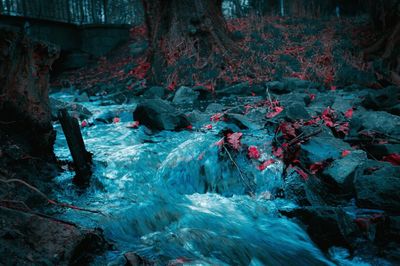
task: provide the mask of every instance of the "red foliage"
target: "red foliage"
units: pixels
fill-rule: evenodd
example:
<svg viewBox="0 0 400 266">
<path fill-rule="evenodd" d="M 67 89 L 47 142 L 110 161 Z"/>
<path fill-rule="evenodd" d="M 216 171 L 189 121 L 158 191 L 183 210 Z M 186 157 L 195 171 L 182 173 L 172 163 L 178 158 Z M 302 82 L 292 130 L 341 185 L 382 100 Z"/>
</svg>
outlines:
<svg viewBox="0 0 400 266">
<path fill-rule="evenodd" d="M 240 149 L 241 145 L 241 138 L 243 134 L 244 133 L 238 132 L 234 133 L 228 133 L 226 138 L 228 143 L 233 149 L 238 150 Z"/>
<path fill-rule="evenodd" d="M 259 159 L 260 157 L 260 153 L 256 146 L 249 146 L 248 149 L 248 157 L 252 159 Z"/>
<path fill-rule="evenodd" d="M 342 157 L 345 157 L 351 153 L 351 151 L 347 150 L 343 150 L 341 154 Z"/>
<path fill-rule="evenodd" d="M 134 128 L 134 129 L 139 127 L 140 124 L 139 121 L 134 121 L 133 123 L 128 126 L 128 128 Z"/>
<path fill-rule="evenodd" d="M 271 112 L 267 113 L 266 117 L 268 118 L 272 118 L 276 116 L 281 113 L 284 109 L 285 108 L 278 106 L 274 106 L 276 107 L 273 107 Z"/>
<path fill-rule="evenodd" d="M 258 169 L 261 171 L 265 170 L 268 166 L 274 163 L 275 161 L 274 159 L 270 159 L 263 162 L 263 163 L 258 166 Z"/>
<path fill-rule="evenodd" d="M 308 174 L 301 169 L 297 167 L 295 167 L 294 170 L 305 180 L 309 179 L 308 178 Z"/>
<path fill-rule="evenodd" d="M 114 117 L 113 119 L 113 123 L 119 123 L 120 122 L 120 118 L 118 117 Z"/>
<path fill-rule="evenodd" d="M 203 127 L 208 130 L 210 130 L 214 127 L 210 124 L 206 125 Z"/>
<path fill-rule="evenodd" d="M 351 119 L 353 115 L 353 108 L 348 109 L 345 113 L 345 117 L 349 119 Z"/>
<path fill-rule="evenodd" d="M 139 79 L 143 79 L 146 77 L 147 73 L 151 66 L 149 62 L 145 61 L 141 61 L 138 66 L 131 70 L 130 73 L 132 75 L 136 78 Z"/>
<path fill-rule="evenodd" d="M 395 154 L 391 154 L 383 157 L 383 160 L 388 162 L 392 164 L 392 165 L 399 166 L 400 164 L 400 154 L 394 153 Z"/>
<path fill-rule="evenodd" d="M 329 107 L 323 111 L 321 118 L 324 120 L 326 126 L 331 127 L 337 126 L 336 125 L 334 122 L 334 121 L 336 118 L 334 110 Z"/>
<path fill-rule="evenodd" d="M 212 115 L 210 119 L 210 121 L 215 122 L 216 122 L 220 121 L 223 116 L 223 113 L 218 113 L 213 115 Z"/>
<path fill-rule="evenodd" d="M 81 123 L 81 127 L 83 128 L 88 126 L 88 122 L 85 120 L 84 119 Z"/>
<path fill-rule="evenodd" d="M 321 171 L 325 168 L 326 164 L 325 162 L 317 162 L 313 164 L 309 167 L 311 173 L 314 174 L 315 174 Z"/>
<path fill-rule="evenodd" d="M 283 122 L 279 125 L 278 130 L 279 131 L 281 131 L 285 139 L 291 139 L 297 136 L 296 135 L 295 129 L 292 123 L 287 122 Z"/>
</svg>

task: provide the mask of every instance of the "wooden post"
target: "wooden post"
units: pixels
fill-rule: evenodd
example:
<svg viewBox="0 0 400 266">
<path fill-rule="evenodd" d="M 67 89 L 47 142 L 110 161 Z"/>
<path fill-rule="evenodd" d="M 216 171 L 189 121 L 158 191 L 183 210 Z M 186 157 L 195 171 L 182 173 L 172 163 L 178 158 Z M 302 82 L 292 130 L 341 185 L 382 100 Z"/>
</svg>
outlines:
<svg viewBox="0 0 400 266">
<path fill-rule="evenodd" d="M 78 185 L 85 185 L 89 183 L 92 172 L 91 168 L 92 154 L 86 150 L 79 126 L 78 119 L 74 118 L 69 115 L 66 109 L 61 109 L 58 114 L 58 118 L 60 122 L 70 150 L 73 160 L 75 168 L 76 175 L 73 181 Z"/>
</svg>

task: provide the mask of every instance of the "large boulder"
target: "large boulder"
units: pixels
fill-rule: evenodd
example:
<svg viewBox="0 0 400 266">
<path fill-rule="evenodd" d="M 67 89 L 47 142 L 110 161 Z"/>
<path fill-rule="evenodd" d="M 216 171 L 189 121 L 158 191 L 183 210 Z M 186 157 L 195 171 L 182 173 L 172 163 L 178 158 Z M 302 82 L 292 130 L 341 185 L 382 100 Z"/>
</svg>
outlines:
<svg viewBox="0 0 400 266">
<path fill-rule="evenodd" d="M 362 105 L 366 108 L 376 110 L 380 110 L 387 111 L 392 113 L 392 110 L 396 110 L 396 108 L 393 109 L 393 107 L 399 104 L 400 92 L 400 88 L 399 88 L 395 86 L 389 86 L 384 89 L 378 90 L 370 90 L 368 94 L 365 97 L 362 102 Z M 399 115 L 398 113 L 394 113 L 394 114 Z"/>
<path fill-rule="evenodd" d="M 1 262 L 5 265 L 87 265 L 93 256 L 105 250 L 106 243 L 100 231 L 96 230 L 87 230 L 70 223 L 44 217 L 26 212 L 0 207 L 1 226 L 0 229 L 0 250 Z"/>
<path fill-rule="evenodd" d="M 363 132 L 363 134 L 376 134 L 400 138 L 400 117 L 383 111 L 358 111 L 354 113 L 353 118 L 350 125 L 352 135 L 357 133 Z"/>
<path fill-rule="evenodd" d="M 302 222 L 306 227 L 306 229 L 312 240 L 320 247 L 325 250 L 332 246 L 338 246 L 351 247 L 353 238 L 358 235 L 358 229 L 351 216 L 342 209 L 337 207 L 321 206 L 317 207 L 303 207 L 288 211 L 281 211 L 282 214 L 291 218 L 296 218 Z"/>
<path fill-rule="evenodd" d="M 318 162 L 322 162 L 330 160 L 334 160 L 340 158 L 343 151 L 352 149 L 350 145 L 340 139 L 334 137 L 327 134 L 322 134 L 312 138 L 305 143 L 301 145 L 300 157 L 302 161 L 306 164 L 313 164 Z"/>
<path fill-rule="evenodd" d="M 191 104 L 195 102 L 199 97 L 200 93 L 198 91 L 194 91 L 192 88 L 183 86 L 177 90 L 173 99 L 172 102 L 176 104 L 191 103 Z"/>
<path fill-rule="evenodd" d="M 357 168 L 367 160 L 367 156 L 365 152 L 360 150 L 355 150 L 357 151 L 352 151 L 346 156 L 342 158 L 337 159 L 330 165 L 324 169 L 323 174 L 324 179 L 336 189 L 340 192 L 353 192 L 353 181 L 355 172 Z"/>
<path fill-rule="evenodd" d="M 174 131 L 183 129 L 188 127 L 190 123 L 186 116 L 171 105 L 165 101 L 158 99 L 151 99 L 143 101 L 138 105 L 133 114 L 134 120 L 139 121 L 141 125 L 144 125 L 149 128 L 153 130 L 167 130 Z"/>
<path fill-rule="evenodd" d="M 92 114 L 87 108 L 77 103 L 71 102 L 65 102 L 54 98 L 50 98 L 51 114 L 52 120 L 58 120 L 58 114 L 59 110 L 63 109 L 67 109 L 72 116 L 78 118 L 82 120 L 90 118 Z"/>
<path fill-rule="evenodd" d="M 365 208 L 379 209 L 397 212 L 400 212 L 400 167 L 396 167 L 388 163 L 372 161 L 367 161 L 357 172 L 354 181 L 354 185 L 356 196 L 356 203 L 358 207 Z"/>
</svg>

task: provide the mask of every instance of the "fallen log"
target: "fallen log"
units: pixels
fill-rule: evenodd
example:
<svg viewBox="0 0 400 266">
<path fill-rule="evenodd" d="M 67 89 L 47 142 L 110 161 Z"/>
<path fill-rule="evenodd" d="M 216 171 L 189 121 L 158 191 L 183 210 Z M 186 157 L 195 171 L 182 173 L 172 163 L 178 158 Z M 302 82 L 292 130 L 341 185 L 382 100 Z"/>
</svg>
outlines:
<svg viewBox="0 0 400 266">
<path fill-rule="evenodd" d="M 69 115 L 67 109 L 61 109 L 58 114 L 58 118 L 60 122 L 70 150 L 73 159 L 76 175 L 73 181 L 78 185 L 85 185 L 89 183 L 92 172 L 91 165 L 92 167 L 92 154 L 86 150 L 85 146 L 79 126 L 77 119 Z"/>
</svg>

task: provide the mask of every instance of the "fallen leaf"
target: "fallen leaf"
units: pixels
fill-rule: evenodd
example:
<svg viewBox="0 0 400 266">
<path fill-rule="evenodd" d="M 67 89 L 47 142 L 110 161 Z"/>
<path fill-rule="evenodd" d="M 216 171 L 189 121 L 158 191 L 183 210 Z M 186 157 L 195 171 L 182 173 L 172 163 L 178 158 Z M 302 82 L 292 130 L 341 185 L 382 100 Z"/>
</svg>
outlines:
<svg viewBox="0 0 400 266">
<path fill-rule="evenodd" d="M 270 159 L 266 161 L 265 161 L 261 164 L 258 166 L 258 169 L 261 171 L 265 170 L 268 166 L 274 163 L 275 161 L 274 159 Z"/>
<path fill-rule="evenodd" d="M 119 123 L 120 122 L 120 118 L 118 117 L 114 117 L 113 119 L 113 123 Z"/>
<path fill-rule="evenodd" d="M 294 170 L 305 180 L 309 179 L 308 178 L 308 174 L 301 169 L 297 167 L 295 167 Z"/>
<path fill-rule="evenodd" d="M 343 150 L 341 154 L 342 157 L 345 157 L 351 153 L 351 151 L 347 150 Z"/>
<path fill-rule="evenodd" d="M 400 154 L 394 153 L 395 154 L 390 154 L 386 156 L 383 157 L 383 160 L 388 162 L 392 164 L 392 165 L 399 166 L 400 164 Z"/>
<path fill-rule="evenodd" d="M 278 106 L 276 106 L 272 108 L 274 110 L 271 112 L 267 113 L 266 117 L 268 118 L 272 118 L 276 116 L 281 113 L 284 109 L 285 108 Z"/>
<path fill-rule="evenodd" d="M 207 125 L 205 125 L 204 128 L 210 130 L 214 127 L 210 124 Z"/>
<path fill-rule="evenodd" d="M 81 123 L 81 127 L 84 128 L 82 127 L 87 127 L 88 126 L 88 122 L 85 120 L 84 119 Z"/>
<path fill-rule="evenodd" d="M 348 109 L 345 113 L 345 117 L 349 119 L 351 119 L 353 115 L 353 108 Z"/>
<path fill-rule="evenodd" d="M 244 133 L 238 132 L 234 132 L 236 133 L 231 133 L 227 135 L 227 141 L 231 146 L 233 149 L 238 150 L 239 150 L 241 145 L 241 141 L 240 140 L 243 134 Z"/>
<path fill-rule="evenodd" d="M 260 153 L 256 146 L 249 146 L 248 149 L 248 154 L 249 158 L 254 159 L 259 159 L 260 157 Z"/>
<path fill-rule="evenodd" d="M 324 162 L 317 162 L 311 165 L 310 166 L 309 168 L 311 173 L 314 174 L 318 173 L 319 172 L 324 169 L 325 165 Z"/>
</svg>

